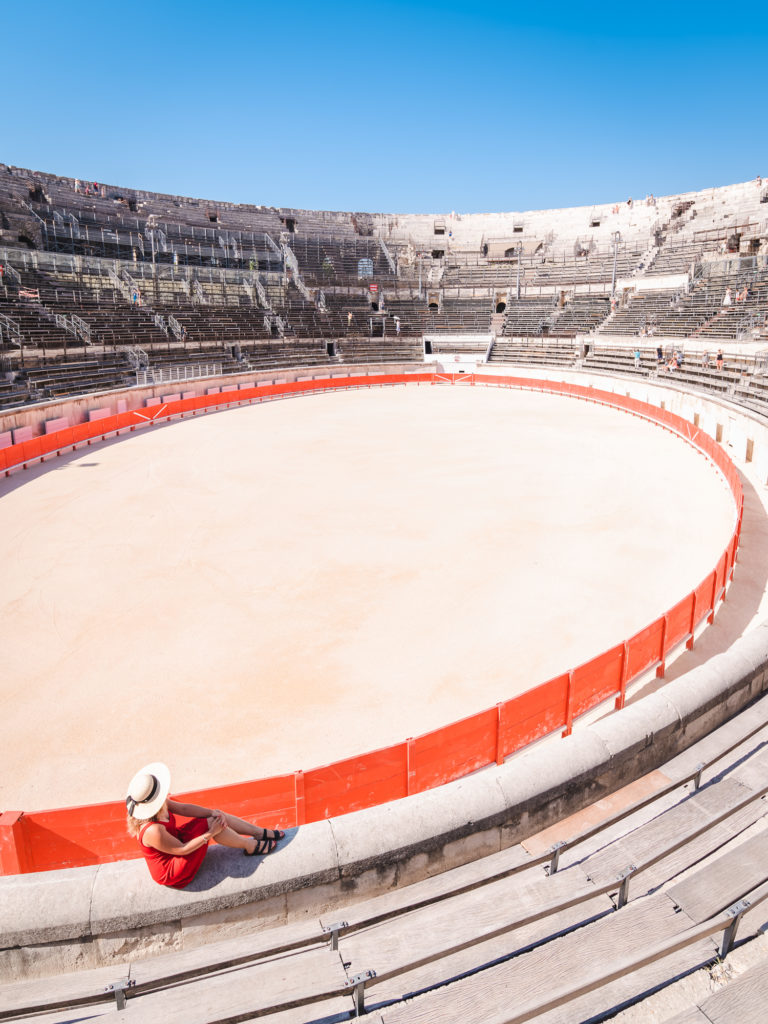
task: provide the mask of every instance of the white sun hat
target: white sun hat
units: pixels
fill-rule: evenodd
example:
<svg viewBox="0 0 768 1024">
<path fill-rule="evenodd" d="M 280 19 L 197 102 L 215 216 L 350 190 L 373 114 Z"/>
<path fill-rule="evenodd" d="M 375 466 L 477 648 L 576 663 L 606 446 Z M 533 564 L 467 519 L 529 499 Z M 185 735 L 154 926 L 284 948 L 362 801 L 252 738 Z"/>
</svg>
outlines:
<svg viewBox="0 0 768 1024">
<path fill-rule="evenodd" d="M 170 770 L 164 763 L 154 762 L 145 766 L 134 776 L 129 785 L 126 800 L 127 811 L 132 817 L 138 820 L 146 820 L 152 818 L 162 807 L 169 794 L 170 786 Z"/>
</svg>

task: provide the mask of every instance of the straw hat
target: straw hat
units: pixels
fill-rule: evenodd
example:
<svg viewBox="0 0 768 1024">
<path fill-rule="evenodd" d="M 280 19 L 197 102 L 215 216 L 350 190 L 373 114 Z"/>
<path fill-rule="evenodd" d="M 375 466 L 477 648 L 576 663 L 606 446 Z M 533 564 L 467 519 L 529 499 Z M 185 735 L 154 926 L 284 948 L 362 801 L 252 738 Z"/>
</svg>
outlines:
<svg viewBox="0 0 768 1024">
<path fill-rule="evenodd" d="M 134 776 L 129 785 L 126 800 L 127 811 L 132 817 L 138 820 L 146 820 L 152 818 L 162 807 L 169 794 L 170 786 L 170 772 L 167 766 L 160 762 L 154 762 L 145 766 Z"/>
</svg>

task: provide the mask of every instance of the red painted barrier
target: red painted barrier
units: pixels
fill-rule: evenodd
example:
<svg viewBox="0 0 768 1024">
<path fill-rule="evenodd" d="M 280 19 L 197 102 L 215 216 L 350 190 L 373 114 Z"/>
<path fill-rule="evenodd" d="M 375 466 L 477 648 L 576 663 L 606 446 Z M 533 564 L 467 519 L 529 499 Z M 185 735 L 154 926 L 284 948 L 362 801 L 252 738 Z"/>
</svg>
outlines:
<svg viewBox="0 0 768 1024">
<path fill-rule="evenodd" d="M 594 402 L 627 411 L 669 429 L 709 458 L 725 476 L 736 504 L 737 525 L 714 569 L 668 612 L 631 637 L 585 663 L 496 706 L 402 743 L 307 771 L 183 794 L 180 799 L 228 810 L 242 817 L 288 827 L 339 815 L 433 788 L 487 766 L 558 730 L 570 733 L 574 719 L 614 696 L 617 708 L 623 705 L 627 685 L 654 666 L 663 675 L 666 656 L 683 641 L 692 646 L 694 631 L 706 620 L 710 621 L 732 575 L 738 546 L 743 510 L 743 496 L 737 470 L 714 439 L 679 416 L 628 397 L 604 393 L 579 385 L 512 377 L 420 374 L 342 377 L 280 384 L 202 395 L 114 415 L 0 449 L 0 473 L 22 468 L 41 457 L 70 452 L 74 445 L 120 431 L 130 431 L 175 417 L 284 396 L 411 383 L 479 385 L 537 391 Z M 0 874 L 14 874 L 108 862 L 137 856 L 137 843 L 126 834 L 123 802 L 29 813 L 7 812 L 0 814 Z"/>
</svg>

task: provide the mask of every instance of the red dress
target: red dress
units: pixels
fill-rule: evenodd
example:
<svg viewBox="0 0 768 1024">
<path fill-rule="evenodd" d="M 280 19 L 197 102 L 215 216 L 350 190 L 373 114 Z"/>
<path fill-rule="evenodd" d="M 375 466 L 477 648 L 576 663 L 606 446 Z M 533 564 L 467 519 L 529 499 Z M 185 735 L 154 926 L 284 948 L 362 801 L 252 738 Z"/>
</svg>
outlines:
<svg viewBox="0 0 768 1024">
<path fill-rule="evenodd" d="M 207 852 L 207 843 L 188 855 L 177 855 L 164 853 L 143 843 L 143 835 L 147 827 L 152 824 L 160 824 L 183 844 L 202 835 L 208 830 L 208 818 L 195 818 L 179 827 L 173 814 L 169 810 L 169 820 L 165 822 L 148 822 L 140 829 L 139 842 L 153 879 L 160 884 L 179 889 L 185 888 L 194 878 Z"/>
</svg>

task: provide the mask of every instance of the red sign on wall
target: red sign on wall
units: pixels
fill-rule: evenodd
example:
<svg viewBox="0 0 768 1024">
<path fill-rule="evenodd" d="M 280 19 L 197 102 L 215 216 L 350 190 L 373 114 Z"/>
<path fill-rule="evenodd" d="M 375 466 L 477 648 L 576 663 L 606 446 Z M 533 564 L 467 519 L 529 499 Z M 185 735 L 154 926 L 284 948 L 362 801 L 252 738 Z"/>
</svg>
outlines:
<svg viewBox="0 0 768 1024">
<path fill-rule="evenodd" d="M 377 283 L 373 283 L 369 284 L 369 292 L 374 293 L 378 292 L 379 287 Z"/>
</svg>

